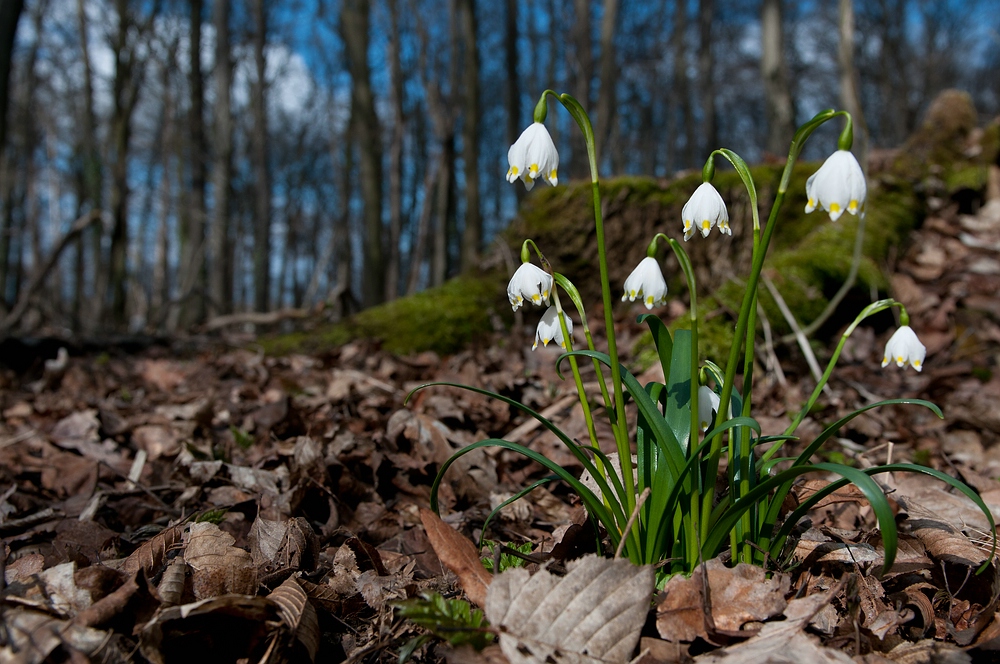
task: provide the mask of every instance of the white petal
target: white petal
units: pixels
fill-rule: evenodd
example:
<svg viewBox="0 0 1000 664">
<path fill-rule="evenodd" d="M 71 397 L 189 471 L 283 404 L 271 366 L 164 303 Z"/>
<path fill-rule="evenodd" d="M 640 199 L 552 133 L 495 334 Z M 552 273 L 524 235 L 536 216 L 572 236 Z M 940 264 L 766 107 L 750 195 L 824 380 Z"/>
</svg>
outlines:
<svg viewBox="0 0 1000 664">
<path fill-rule="evenodd" d="M 720 397 L 710 388 L 704 385 L 699 387 L 698 392 L 698 404 L 699 420 L 702 432 L 706 432 L 714 421 L 714 413 L 718 411 L 720 401 Z"/>
<path fill-rule="evenodd" d="M 540 341 L 545 346 L 551 341 L 555 341 L 560 347 L 566 348 L 565 340 L 559 320 L 558 316 L 558 312 L 555 306 L 549 306 L 543 314 L 536 328 L 535 341 L 531 349 L 534 350 Z M 569 316 L 564 313 L 567 331 L 572 335 L 573 329 L 573 324 Z"/>
<path fill-rule="evenodd" d="M 909 363 L 916 371 L 921 371 L 926 354 L 926 348 L 919 340 L 913 330 L 907 324 L 899 328 L 888 341 L 886 345 L 882 363 L 883 368 L 891 362 L 895 362 L 900 368 Z"/>
<path fill-rule="evenodd" d="M 820 169 L 807 180 L 806 189 L 808 200 L 806 210 L 807 214 L 820 207 L 829 213 L 831 220 L 835 221 L 845 212 L 856 214 L 863 209 L 867 191 L 864 174 L 857 160 L 850 151 L 838 150 L 828 157 Z"/>
<path fill-rule="evenodd" d="M 515 312 L 525 301 L 531 301 L 537 304 L 548 303 L 552 285 L 552 276 L 531 263 L 522 263 L 508 283 L 507 291 L 509 300 Z"/>
<path fill-rule="evenodd" d="M 655 258 L 645 257 L 637 266 L 627 278 L 624 285 L 623 302 L 626 298 L 630 301 L 641 300 L 647 308 L 651 309 L 655 306 L 661 306 L 666 303 L 667 286 L 661 270 Z"/>
<path fill-rule="evenodd" d="M 699 231 L 706 238 L 709 234 L 712 227 L 719 225 L 723 233 L 728 232 L 720 226 L 725 223 L 727 229 L 729 218 L 725 203 L 720 194 L 711 183 L 704 182 L 694 192 L 682 209 L 682 219 L 684 226 L 685 241 L 694 234 L 695 230 Z"/>
</svg>

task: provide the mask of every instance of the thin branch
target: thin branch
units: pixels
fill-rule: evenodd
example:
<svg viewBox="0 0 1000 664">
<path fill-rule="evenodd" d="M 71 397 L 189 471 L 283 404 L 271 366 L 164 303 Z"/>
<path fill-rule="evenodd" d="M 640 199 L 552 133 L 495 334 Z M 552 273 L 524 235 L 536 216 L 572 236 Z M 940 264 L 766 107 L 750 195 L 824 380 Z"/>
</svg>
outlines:
<svg viewBox="0 0 1000 664">
<path fill-rule="evenodd" d="M 797 341 L 805 357 L 814 378 L 818 383 L 822 378 L 822 371 L 806 337 L 792 313 L 769 277 L 764 273 L 762 280 L 774 299 L 793 332 L 794 337 Z M 828 396 L 833 394 L 828 385 L 824 385 L 823 390 Z"/>
</svg>

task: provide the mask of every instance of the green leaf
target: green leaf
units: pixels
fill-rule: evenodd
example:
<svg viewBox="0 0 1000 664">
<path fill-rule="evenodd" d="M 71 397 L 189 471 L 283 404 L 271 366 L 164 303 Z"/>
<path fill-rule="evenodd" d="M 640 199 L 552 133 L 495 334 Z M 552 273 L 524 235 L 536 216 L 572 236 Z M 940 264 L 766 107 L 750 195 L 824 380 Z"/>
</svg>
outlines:
<svg viewBox="0 0 1000 664">
<path fill-rule="evenodd" d="M 697 386 L 692 386 L 691 357 L 691 348 L 692 336 L 690 330 L 676 330 L 674 337 L 670 369 L 670 373 L 666 375 L 668 395 L 665 419 L 672 431 L 684 455 L 687 455 L 691 433 L 691 399 L 692 387 L 697 390 Z"/>
<path fill-rule="evenodd" d="M 670 369 L 671 363 L 673 342 L 671 338 L 669 330 L 664 324 L 661 319 L 653 314 L 646 313 L 637 317 L 637 323 L 646 323 L 652 335 L 653 339 L 661 365 L 665 379 L 670 376 Z"/>
<path fill-rule="evenodd" d="M 749 168 L 744 160 L 736 153 L 726 148 L 721 148 L 714 151 L 723 155 L 734 167 L 745 186 L 748 192 L 753 220 L 753 229 L 760 229 L 759 215 L 755 185 Z"/>
<path fill-rule="evenodd" d="M 493 641 L 493 634 L 487 630 L 488 624 L 481 609 L 472 609 L 468 601 L 456 599 L 445 599 L 437 592 L 422 597 L 401 601 L 393 605 L 399 615 L 430 631 L 436 636 L 445 640 L 455 646 L 468 644 L 480 651 Z M 417 642 L 413 644 L 406 656 L 412 655 L 413 650 L 421 644 Z M 400 654 L 401 661 L 406 649 L 410 646 L 412 642 L 406 645 Z"/>
</svg>

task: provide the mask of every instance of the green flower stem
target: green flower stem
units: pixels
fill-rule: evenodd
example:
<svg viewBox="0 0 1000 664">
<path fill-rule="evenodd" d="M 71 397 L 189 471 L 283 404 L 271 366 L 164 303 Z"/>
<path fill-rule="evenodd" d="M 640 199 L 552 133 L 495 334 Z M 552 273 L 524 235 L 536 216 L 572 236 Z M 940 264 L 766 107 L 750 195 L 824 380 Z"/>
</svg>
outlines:
<svg viewBox="0 0 1000 664">
<path fill-rule="evenodd" d="M 611 364 L 612 387 L 614 392 L 614 414 L 613 425 L 622 473 L 622 478 L 626 494 L 627 505 L 623 505 L 627 514 L 631 514 L 635 507 L 636 499 L 631 457 L 631 449 L 629 444 L 619 361 L 614 329 L 613 304 L 611 299 L 603 221 L 594 135 L 590 119 L 580 103 L 567 93 L 559 94 L 547 89 L 541 96 L 552 95 L 564 106 L 577 123 L 585 137 L 591 174 L 596 233 L 608 348 Z"/>
<path fill-rule="evenodd" d="M 698 313 L 696 279 L 689 257 L 681 244 L 675 239 L 657 233 L 657 237 L 664 237 L 676 255 L 687 282 L 690 300 L 691 336 L 691 362 L 690 397 L 689 402 L 691 411 L 689 441 L 687 448 L 689 454 L 697 447 L 701 427 L 698 409 L 698 394 L 700 365 L 698 347 Z M 706 526 L 709 521 L 700 517 L 711 513 L 713 496 L 708 494 L 701 496 L 696 490 L 691 492 L 691 500 L 688 543 L 690 560 L 696 560 L 700 547 L 699 542 L 707 536 Z M 699 499 L 702 504 L 699 508 Z"/>
<path fill-rule="evenodd" d="M 588 433 L 593 446 L 598 447 L 598 440 L 590 407 L 586 395 L 583 382 L 575 356 L 571 355 L 569 359 L 582 410 L 587 426 Z M 566 322 L 566 317 L 562 308 L 557 288 L 553 287 L 552 291 L 553 303 L 556 308 L 560 325 L 564 340 L 564 350 L 570 353 L 573 349 L 572 340 Z M 596 465 L 600 472 L 604 475 L 603 463 L 597 458 Z"/>
<path fill-rule="evenodd" d="M 823 388 L 826 384 L 838 360 L 846 341 L 857 327 L 865 318 L 894 306 L 903 307 L 897 302 L 890 298 L 877 301 L 864 308 L 852 323 L 844 332 L 824 372 L 810 397 L 800 410 L 785 432 L 785 436 L 792 435 L 815 404 Z M 761 456 L 761 462 L 764 463 L 774 456 L 784 441 L 777 442 Z"/>
<path fill-rule="evenodd" d="M 805 142 L 814 130 L 825 122 L 842 113 L 829 109 L 819 113 L 812 119 L 800 127 L 794 136 L 774 201 L 757 250 L 753 257 L 752 265 L 728 359 L 716 423 L 717 427 L 722 425 L 728 417 L 728 409 L 725 405 L 730 403 L 734 387 L 736 368 L 741 348 L 745 347 L 752 350 L 755 333 L 752 329 L 748 338 L 748 328 L 754 304 L 765 257 L 774 231 L 778 212 L 784 200 L 790 180 L 794 164 Z M 706 492 L 713 496 L 717 476 L 722 444 L 721 435 L 717 435 L 711 445 L 707 467 Z"/>
</svg>

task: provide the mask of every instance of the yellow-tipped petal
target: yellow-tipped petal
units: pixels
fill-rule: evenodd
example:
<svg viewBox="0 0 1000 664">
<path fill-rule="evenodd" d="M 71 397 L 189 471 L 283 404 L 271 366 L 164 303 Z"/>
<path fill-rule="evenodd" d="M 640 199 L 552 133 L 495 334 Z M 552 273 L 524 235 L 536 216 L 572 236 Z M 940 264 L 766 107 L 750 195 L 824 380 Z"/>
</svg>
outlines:
<svg viewBox="0 0 1000 664">
<path fill-rule="evenodd" d="M 531 164 L 529 167 L 529 172 L 532 177 L 537 177 L 537 173 L 539 169 L 538 165 L 536 164 Z"/>
<path fill-rule="evenodd" d="M 532 301 L 536 304 L 540 304 L 542 297 L 538 294 L 536 293 L 531 296 Z"/>
<path fill-rule="evenodd" d="M 841 211 L 841 207 L 838 203 L 834 202 L 829 204 L 829 212 L 832 213 L 836 213 Z"/>
<path fill-rule="evenodd" d="M 710 220 L 706 219 L 702 221 L 702 229 L 705 230 L 710 230 L 711 226 L 711 224 Z"/>
<path fill-rule="evenodd" d="M 519 172 L 519 170 L 517 166 L 511 166 L 508 172 L 512 175 L 517 176 Z"/>
<path fill-rule="evenodd" d="M 646 300 L 646 304 L 649 308 L 650 307 L 652 306 L 654 302 L 654 298 L 651 296 L 647 296 Z"/>
<path fill-rule="evenodd" d="M 859 204 L 857 200 L 856 199 L 852 200 L 851 200 L 848 206 L 848 211 L 852 213 L 856 213 L 858 209 Z"/>
<path fill-rule="evenodd" d="M 556 180 L 557 178 L 557 170 L 553 169 L 550 173 L 549 175 L 549 179 L 552 180 Z"/>
</svg>

